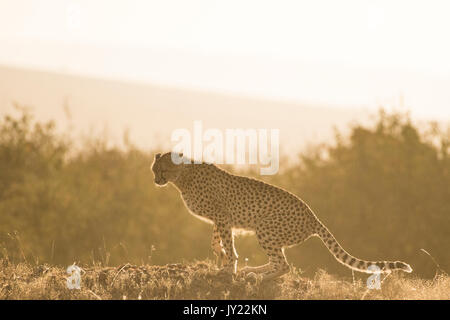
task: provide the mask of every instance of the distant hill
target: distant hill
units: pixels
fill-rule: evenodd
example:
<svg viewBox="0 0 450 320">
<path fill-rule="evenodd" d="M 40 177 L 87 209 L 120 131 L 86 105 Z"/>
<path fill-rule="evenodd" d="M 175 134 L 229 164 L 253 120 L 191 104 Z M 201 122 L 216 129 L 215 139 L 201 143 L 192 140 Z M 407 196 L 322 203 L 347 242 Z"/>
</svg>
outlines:
<svg viewBox="0 0 450 320">
<path fill-rule="evenodd" d="M 332 135 L 333 125 L 343 129 L 349 122 L 356 120 L 361 121 L 368 119 L 368 111 L 333 108 L 329 107 L 268 100 L 239 96 L 138 83 L 131 83 L 98 79 L 71 75 L 7 67 L 0 67 L 0 115 L 12 110 L 12 102 L 31 107 L 37 118 L 41 120 L 55 119 L 60 129 L 73 128 L 73 134 L 96 135 L 107 133 L 109 138 L 116 143 L 121 143 L 124 130 L 129 129 L 131 140 L 145 149 L 155 146 L 169 147 L 171 131 L 178 128 L 185 128 L 192 130 L 194 120 L 202 120 L 204 129 L 211 128 L 280 128 L 281 152 L 304 147 L 307 144 L 329 139 Z M 70 122 L 64 107 L 70 110 Z"/>
</svg>

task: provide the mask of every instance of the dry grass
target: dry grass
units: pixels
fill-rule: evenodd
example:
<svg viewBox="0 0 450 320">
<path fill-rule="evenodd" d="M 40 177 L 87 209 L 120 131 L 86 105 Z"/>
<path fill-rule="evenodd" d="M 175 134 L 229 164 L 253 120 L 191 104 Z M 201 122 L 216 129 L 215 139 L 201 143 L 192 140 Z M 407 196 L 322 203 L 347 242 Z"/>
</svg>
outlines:
<svg viewBox="0 0 450 320">
<path fill-rule="evenodd" d="M 118 267 L 105 267 L 99 266 L 83 267 L 82 285 L 80 290 L 69 290 L 66 286 L 66 268 L 46 265 L 33 266 L 25 263 L 13 264 L 5 260 L 0 260 L 0 299 L 450 299 L 450 277 L 446 275 L 438 275 L 432 280 L 425 280 L 402 274 L 393 274 L 383 281 L 381 290 L 368 290 L 362 280 L 350 281 L 333 276 L 320 270 L 313 279 L 302 278 L 298 271 L 294 270 L 276 281 L 261 283 L 238 277 L 234 281 L 229 275 L 218 272 L 214 265 L 209 261 L 198 262 L 190 264 L 174 264 L 162 266 L 150 265 L 135 266 L 129 264 Z"/>
</svg>

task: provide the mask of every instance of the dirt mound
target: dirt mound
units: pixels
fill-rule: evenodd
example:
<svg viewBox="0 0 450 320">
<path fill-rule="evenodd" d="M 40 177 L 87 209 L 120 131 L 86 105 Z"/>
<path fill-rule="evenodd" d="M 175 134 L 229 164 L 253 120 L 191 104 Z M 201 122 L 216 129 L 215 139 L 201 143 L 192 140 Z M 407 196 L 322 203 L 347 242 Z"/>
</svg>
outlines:
<svg viewBox="0 0 450 320">
<path fill-rule="evenodd" d="M 262 282 L 253 278 L 246 278 L 240 275 L 233 277 L 229 274 L 219 271 L 211 261 L 196 262 L 189 264 L 171 264 L 162 266 L 152 265 L 143 265 L 139 266 L 128 264 L 117 267 L 89 266 L 81 267 L 81 282 L 80 289 L 68 289 L 66 268 L 48 265 L 12 264 L 4 260 L 0 260 L 0 299 L 450 299 L 450 276 L 440 275 L 432 280 L 422 280 L 400 274 L 395 274 L 383 279 L 381 290 L 368 290 L 363 280 L 350 281 L 339 279 L 320 270 L 313 279 L 305 279 L 294 269 L 288 274 L 274 281 Z"/>
</svg>

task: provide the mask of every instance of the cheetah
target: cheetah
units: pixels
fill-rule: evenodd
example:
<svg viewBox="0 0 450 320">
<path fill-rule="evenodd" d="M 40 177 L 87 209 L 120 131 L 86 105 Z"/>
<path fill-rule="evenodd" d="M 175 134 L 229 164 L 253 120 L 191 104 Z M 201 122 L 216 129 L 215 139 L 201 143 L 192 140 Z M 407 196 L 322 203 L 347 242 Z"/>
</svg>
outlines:
<svg viewBox="0 0 450 320">
<path fill-rule="evenodd" d="M 241 271 L 245 274 L 261 274 L 263 280 L 268 280 L 281 276 L 289 271 L 289 266 L 284 253 L 284 249 L 301 243 L 313 236 L 319 237 L 335 258 L 342 264 L 353 270 L 368 273 L 389 273 L 395 270 L 399 270 L 410 273 L 412 269 L 409 264 L 399 261 L 367 261 L 356 258 L 345 251 L 327 228 L 320 221 L 307 204 L 294 194 L 280 188 L 256 179 L 232 174 L 211 163 L 195 163 L 179 154 L 169 152 L 162 155 L 156 153 L 152 168 L 155 184 L 162 187 L 170 182 L 178 189 L 185 204 L 191 213 L 201 219 L 213 224 L 213 233 L 211 243 L 212 249 L 224 271 L 236 274 L 238 257 L 234 244 L 234 230 L 242 229 L 254 232 L 260 245 L 265 251 L 269 259 L 269 263 L 255 267 L 244 267 Z M 174 161 L 177 157 L 183 161 Z M 379 268 L 368 268 L 373 265 Z"/>
</svg>

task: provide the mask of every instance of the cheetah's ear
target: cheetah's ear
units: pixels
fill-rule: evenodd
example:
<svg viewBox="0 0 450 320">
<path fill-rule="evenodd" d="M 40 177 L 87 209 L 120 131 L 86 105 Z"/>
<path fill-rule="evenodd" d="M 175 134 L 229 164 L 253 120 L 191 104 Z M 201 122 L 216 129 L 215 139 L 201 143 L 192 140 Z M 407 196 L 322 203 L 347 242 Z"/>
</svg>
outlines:
<svg viewBox="0 0 450 320">
<path fill-rule="evenodd" d="M 157 153 L 155 156 L 155 159 L 159 159 L 161 157 L 161 153 Z"/>
</svg>

